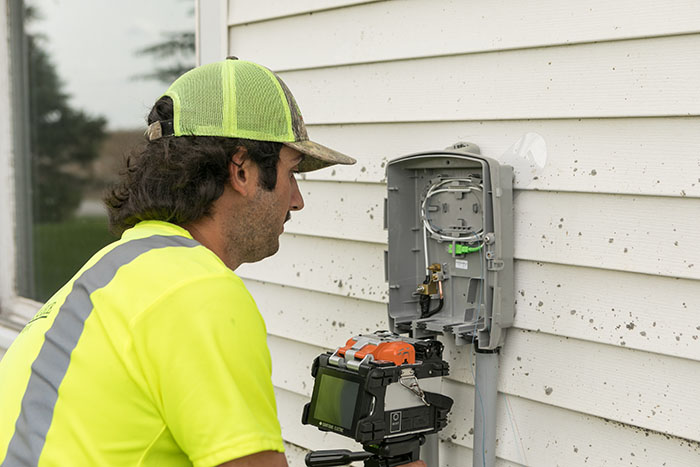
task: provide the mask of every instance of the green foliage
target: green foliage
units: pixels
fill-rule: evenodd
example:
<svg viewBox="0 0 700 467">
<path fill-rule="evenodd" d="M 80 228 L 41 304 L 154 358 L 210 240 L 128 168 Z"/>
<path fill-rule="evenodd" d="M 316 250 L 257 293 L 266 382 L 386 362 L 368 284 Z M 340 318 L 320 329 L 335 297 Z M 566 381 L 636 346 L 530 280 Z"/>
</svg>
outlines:
<svg viewBox="0 0 700 467">
<path fill-rule="evenodd" d="M 30 144 L 33 169 L 32 182 L 35 191 L 33 195 L 35 222 L 56 222 L 69 218 L 79 206 L 83 191 L 90 177 L 90 163 L 98 157 L 100 145 L 105 137 L 106 120 L 102 117 L 94 117 L 72 107 L 51 59 L 42 47 L 43 39 L 39 36 L 28 34 L 27 39 L 29 70 L 29 106 Z"/>
<path fill-rule="evenodd" d="M 181 75 L 195 66 L 195 35 L 194 31 L 161 32 L 162 41 L 147 46 L 136 51 L 137 55 L 153 57 L 153 68 L 151 72 L 133 76 L 134 79 L 156 80 L 166 85 L 170 84 Z M 194 7 L 188 11 L 188 16 L 194 16 Z M 182 0 L 191 4 L 192 0 Z"/>
<path fill-rule="evenodd" d="M 36 284 L 35 300 L 45 301 L 70 279 L 91 256 L 105 245 L 117 239 L 109 233 L 106 221 L 103 217 L 85 217 L 57 223 L 36 224 L 34 230 L 35 260 Z"/>
<path fill-rule="evenodd" d="M 152 72 L 134 76 L 135 79 L 143 79 L 156 80 L 164 84 L 168 85 L 184 73 L 194 67 L 195 63 L 195 32 L 181 31 L 179 32 L 172 32 L 162 33 L 163 40 L 159 42 L 138 50 L 137 55 L 147 55 L 153 57 L 155 64 Z"/>
<path fill-rule="evenodd" d="M 176 32 L 162 33 L 164 41 L 152 45 L 139 50 L 137 53 L 143 55 L 150 55 L 156 58 L 169 58 L 177 56 L 186 57 L 192 57 L 195 53 L 195 36 L 194 32 Z"/>
</svg>

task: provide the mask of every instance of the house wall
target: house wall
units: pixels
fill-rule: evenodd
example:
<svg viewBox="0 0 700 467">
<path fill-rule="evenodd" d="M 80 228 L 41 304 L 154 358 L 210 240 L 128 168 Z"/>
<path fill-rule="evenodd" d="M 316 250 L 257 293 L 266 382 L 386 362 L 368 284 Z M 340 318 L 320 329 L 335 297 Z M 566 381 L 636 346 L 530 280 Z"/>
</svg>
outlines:
<svg viewBox="0 0 700 467">
<path fill-rule="evenodd" d="M 382 264 L 387 235 L 383 228 L 384 168 L 388 160 L 412 152 L 443 148 L 459 140 L 478 143 L 483 154 L 498 158 L 524 133 L 534 131 L 542 135 L 548 146 L 548 164 L 535 180 L 516 180 L 514 199 L 517 313 L 500 358 L 497 442 L 498 465 L 644 465 L 697 465 L 700 461 L 700 338 L 700 231 L 695 220 L 700 212 L 700 91 L 700 3 L 687 1 L 663 5 L 651 2 L 480 2 L 420 0 L 390 1 L 227 1 L 228 54 L 263 63 L 279 73 L 296 96 L 313 139 L 358 158 L 358 165 L 309 173 L 300 184 L 307 206 L 288 223 L 277 256 L 239 270 L 266 317 L 280 417 L 295 465 L 301 465 L 304 449 L 354 447 L 343 438 L 300 425 L 301 408 L 309 399 L 313 382 L 309 372 L 313 357 L 356 334 L 386 327 L 386 286 Z M 443 387 L 456 401 L 449 426 L 440 434 L 441 466 L 471 466 L 473 393 L 470 350 L 447 345 L 453 372 Z"/>
</svg>

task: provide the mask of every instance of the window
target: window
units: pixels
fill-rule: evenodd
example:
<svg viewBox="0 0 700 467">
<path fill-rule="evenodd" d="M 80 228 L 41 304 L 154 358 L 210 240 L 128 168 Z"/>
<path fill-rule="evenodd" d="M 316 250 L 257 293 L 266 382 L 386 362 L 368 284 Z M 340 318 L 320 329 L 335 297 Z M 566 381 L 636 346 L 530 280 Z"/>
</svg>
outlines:
<svg viewBox="0 0 700 467">
<path fill-rule="evenodd" d="M 153 0 L 146 2 L 136 0 L 79 2 L 67 1 L 9 0 L 0 7 L 4 22 L 0 29 L 0 40 L 10 48 L 0 52 L 0 112 L 11 117 L 0 120 L 0 132 L 12 138 L 0 138 L 0 174 L 8 183 L 0 184 L 0 317 L 5 325 L 20 326 L 47 299 L 74 274 L 93 253 L 115 238 L 107 230 L 106 212 L 100 200 L 117 175 L 125 156 L 144 139 L 145 114 L 174 78 L 194 65 L 194 0 Z"/>
</svg>

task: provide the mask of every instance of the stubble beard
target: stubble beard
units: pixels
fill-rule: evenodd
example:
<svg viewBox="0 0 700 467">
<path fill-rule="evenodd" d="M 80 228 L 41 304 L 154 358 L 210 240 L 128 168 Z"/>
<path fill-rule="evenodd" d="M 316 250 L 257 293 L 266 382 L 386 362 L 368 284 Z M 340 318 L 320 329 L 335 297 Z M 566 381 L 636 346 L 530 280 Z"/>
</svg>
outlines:
<svg viewBox="0 0 700 467">
<path fill-rule="evenodd" d="M 227 218 L 225 237 L 227 239 L 226 252 L 229 257 L 235 257 L 240 259 L 240 263 L 251 263 L 259 261 L 275 254 L 279 249 L 279 238 L 280 234 L 278 222 L 275 218 L 276 213 L 275 206 L 275 200 L 271 192 L 264 190 L 259 190 L 255 197 L 243 211 Z"/>
</svg>

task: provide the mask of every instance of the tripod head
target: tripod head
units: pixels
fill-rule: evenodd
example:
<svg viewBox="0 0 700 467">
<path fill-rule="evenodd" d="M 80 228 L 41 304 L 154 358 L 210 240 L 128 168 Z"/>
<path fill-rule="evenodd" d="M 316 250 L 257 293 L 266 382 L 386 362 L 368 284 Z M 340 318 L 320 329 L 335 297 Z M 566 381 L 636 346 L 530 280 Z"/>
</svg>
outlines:
<svg viewBox="0 0 700 467">
<path fill-rule="evenodd" d="M 364 451 L 354 452 L 347 450 L 329 450 L 315 451 L 307 454 L 305 460 L 307 467 L 327 467 L 347 465 L 352 462 L 364 461 L 365 467 L 391 467 L 403 465 L 419 459 L 420 447 L 425 441 L 424 435 L 406 435 L 408 436 L 383 441 L 377 445 L 363 444 Z"/>
</svg>

